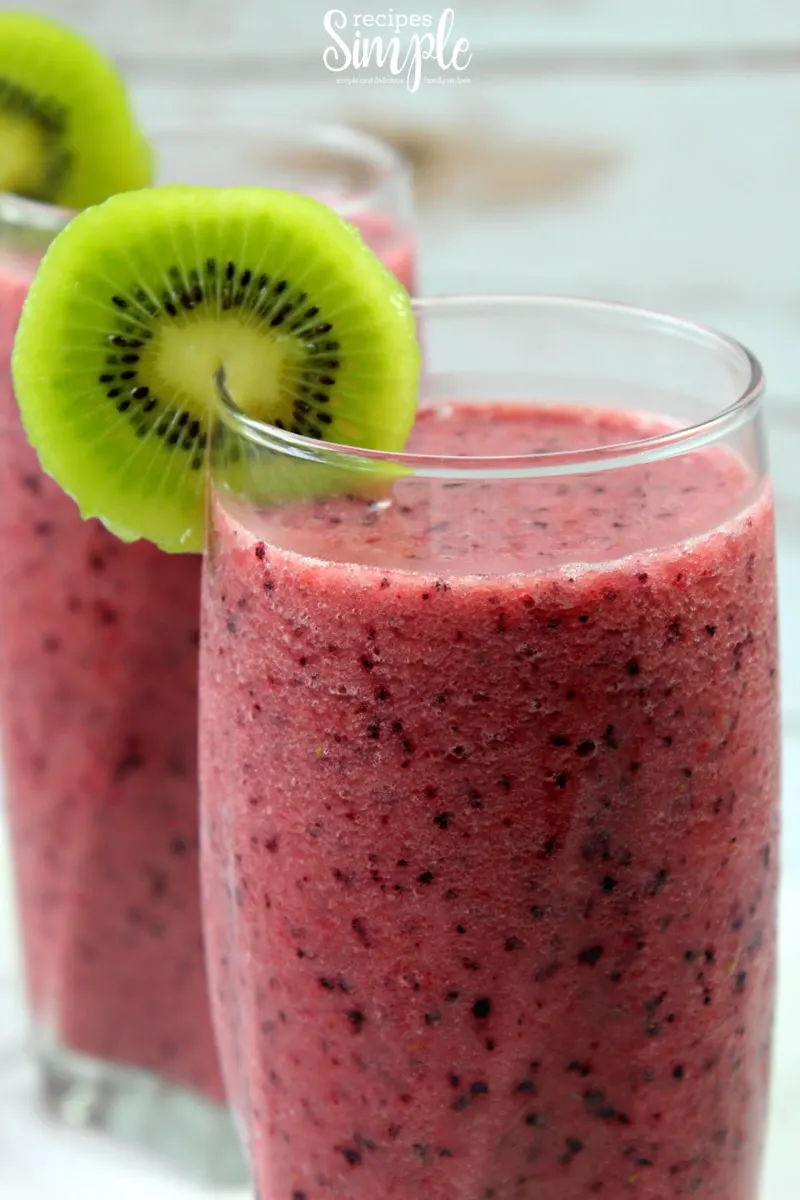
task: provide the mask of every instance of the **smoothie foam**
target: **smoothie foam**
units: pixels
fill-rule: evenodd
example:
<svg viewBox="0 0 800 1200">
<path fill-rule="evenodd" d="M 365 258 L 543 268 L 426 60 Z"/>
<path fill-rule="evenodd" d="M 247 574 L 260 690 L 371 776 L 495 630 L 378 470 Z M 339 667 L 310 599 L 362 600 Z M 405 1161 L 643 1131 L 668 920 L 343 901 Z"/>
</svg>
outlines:
<svg viewBox="0 0 800 1200">
<path fill-rule="evenodd" d="M 201 655 L 201 754 L 205 903 L 216 1024 L 231 1098 L 243 1122 L 261 1200 L 403 1200 L 662 1199 L 694 1195 L 754 1200 L 761 1156 L 773 1002 L 778 777 L 775 601 L 771 497 L 726 450 L 716 448 L 624 470 L 523 482 L 395 483 L 391 505 L 342 500 L 278 510 L 256 520 L 215 506 L 214 543 L 204 584 L 205 624 Z M 425 453 L 499 454 L 610 443 L 642 435 L 647 423 L 628 415 L 496 407 L 421 414 L 410 448 Z"/>
</svg>

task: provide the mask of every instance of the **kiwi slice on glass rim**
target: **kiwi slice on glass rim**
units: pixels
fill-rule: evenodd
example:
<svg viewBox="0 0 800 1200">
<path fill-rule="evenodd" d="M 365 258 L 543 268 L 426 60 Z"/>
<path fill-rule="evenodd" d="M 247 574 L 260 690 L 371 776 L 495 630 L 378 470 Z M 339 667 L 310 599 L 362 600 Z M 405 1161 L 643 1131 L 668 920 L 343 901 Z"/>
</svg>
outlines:
<svg viewBox="0 0 800 1200">
<path fill-rule="evenodd" d="M 111 63 L 80 35 L 50 20 L 30 12 L 0 12 L 0 192 L 11 192 L 31 199 L 70 208 L 81 208 L 100 201 L 116 192 L 144 187 L 150 182 L 152 158 L 149 146 L 137 126 L 123 84 Z"/>
<path fill-rule="evenodd" d="M 351 227 L 329 208 L 310 197 L 260 188 L 222 189 L 176 185 L 120 194 L 76 216 L 53 241 L 30 288 L 17 334 L 12 361 L 14 384 L 24 426 L 44 468 L 77 502 L 84 517 L 98 517 L 122 539 L 148 538 L 167 551 L 197 551 L 204 541 L 206 457 L 218 440 L 221 367 L 227 392 L 243 415 L 318 443 L 335 442 L 366 449 L 401 451 L 412 428 L 417 404 L 420 359 L 409 295 Z M 299 477 L 283 462 L 278 474 L 295 494 Z M 228 450 L 233 477 L 243 470 L 238 446 Z"/>
</svg>

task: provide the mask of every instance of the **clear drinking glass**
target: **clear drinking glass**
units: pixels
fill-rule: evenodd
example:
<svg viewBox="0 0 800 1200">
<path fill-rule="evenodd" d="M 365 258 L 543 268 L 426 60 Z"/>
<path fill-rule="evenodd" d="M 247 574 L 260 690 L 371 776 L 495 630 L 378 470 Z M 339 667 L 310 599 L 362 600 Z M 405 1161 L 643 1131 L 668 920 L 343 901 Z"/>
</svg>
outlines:
<svg viewBox="0 0 800 1200">
<path fill-rule="evenodd" d="M 72 213 L 0 194 L 0 655 L 0 698 L 6 797 L 29 997 L 44 1105 L 66 1123 L 100 1127 L 164 1155 L 193 1177 L 219 1183 L 243 1181 L 247 1170 L 225 1099 L 211 1027 L 204 966 L 198 878 L 197 783 L 197 674 L 200 555 L 165 555 L 149 542 L 121 543 L 97 521 L 81 521 L 76 506 L 41 470 L 20 426 L 10 375 L 11 344 L 23 302 L 41 254 Z M 318 190 L 371 233 L 376 251 L 411 283 L 410 191 L 406 166 L 386 147 L 345 130 L 297 130 L 294 148 L 306 152 L 308 190 Z M 264 134 L 250 135 L 248 158 L 242 132 L 175 130 L 155 136 L 164 181 L 202 182 L 189 169 L 204 162 L 205 182 L 286 185 Z M 311 147 L 325 147 L 317 176 L 311 176 Z M 234 151 L 241 152 L 246 178 L 235 173 Z M 336 173 L 335 147 L 342 146 L 341 169 Z"/>
<path fill-rule="evenodd" d="M 161 182 L 246 186 L 269 186 L 316 196 L 361 230 L 363 238 L 411 294 L 415 289 L 415 234 L 411 169 L 403 156 L 381 140 L 344 126 L 305 124 L 284 119 L 261 121 L 252 127 L 209 129 L 201 125 L 164 127 L 153 132 L 161 166 Z"/>
<path fill-rule="evenodd" d="M 209 544 L 203 580 L 200 693 L 201 879 L 212 1005 L 226 1083 L 246 1141 L 259 1196 L 310 1200 L 319 1195 L 567 1200 L 697 1194 L 756 1200 L 767 1103 L 773 1000 L 778 831 L 779 746 L 773 510 L 764 446 L 761 368 L 747 350 L 722 336 L 668 317 L 590 301 L 516 297 L 431 300 L 415 305 L 427 356 L 419 413 L 407 454 L 394 456 L 317 443 L 245 419 L 229 398 L 218 415 Z"/>
</svg>

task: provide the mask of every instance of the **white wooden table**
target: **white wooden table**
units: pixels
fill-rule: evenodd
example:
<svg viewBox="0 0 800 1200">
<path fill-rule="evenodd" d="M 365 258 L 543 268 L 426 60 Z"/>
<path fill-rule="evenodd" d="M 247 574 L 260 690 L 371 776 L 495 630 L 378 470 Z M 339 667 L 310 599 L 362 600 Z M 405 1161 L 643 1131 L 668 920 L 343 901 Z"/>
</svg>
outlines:
<svg viewBox="0 0 800 1200">
<path fill-rule="evenodd" d="M 800 220 L 800 5 L 790 0 L 675 0 L 666 5 L 616 0 L 454 0 L 458 32 L 472 43 L 471 83 L 462 87 L 343 87 L 322 67 L 323 15 L 334 0 L 136 0 L 46 0 L 30 5 L 13 0 L 13 7 L 31 7 L 76 23 L 115 53 L 132 84 L 140 117 L 151 128 L 172 123 L 245 126 L 255 131 L 266 117 L 349 121 L 386 131 L 414 153 L 419 169 L 421 291 L 572 291 L 642 303 L 715 324 L 747 341 L 764 361 L 773 397 L 769 418 L 779 515 L 785 730 L 785 826 L 779 1023 L 768 1169 L 763 1200 L 797 1200 L 795 1132 L 800 1122 L 800 1031 L 792 1014 L 800 1002 L 800 632 L 793 621 L 800 588 Z M 4 1200 L 100 1200 L 175 1200 L 202 1195 L 115 1146 L 41 1125 L 32 1109 L 30 1078 L 21 1049 L 22 1021 L 7 874 L 0 865 L 0 1192 Z M 348 14 L 404 10 L 402 6 L 360 0 L 350 8 L 335 0 Z M 414 3 L 407 11 L 441 13 L 441 7 Z"/>
</svg>

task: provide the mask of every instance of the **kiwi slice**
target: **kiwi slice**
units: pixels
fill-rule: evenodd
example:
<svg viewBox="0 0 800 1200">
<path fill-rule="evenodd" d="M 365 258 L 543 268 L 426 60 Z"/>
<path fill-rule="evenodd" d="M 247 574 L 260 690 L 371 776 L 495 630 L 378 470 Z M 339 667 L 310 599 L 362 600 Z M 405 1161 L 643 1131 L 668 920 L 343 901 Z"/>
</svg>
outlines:
<svg viewBox="0 0 800 1200">
<path fill-rule="evenodd" d="M 230 487 L 268 499 L 268 456 L 261 459 L 220 420 L 219 369 L 224 368 L 225 388 L 242 414 L 309 439 L 306 445 L 336 442 L 367 449 L 402 450 L 416 411 L 420 359 L 409 295 L 349 225 L 316 199 L 281 191 L 255 188 L 222 189 L 176 185 L 120 194 L 76 216 L 53 241 L 31 286 L 16 338 L 11 366 L 22 419 L 43 468 L 76 500 L 85 517 L 97 516 L 122 539 L 147 538 L 170 552 L 202 549 L 205 517 L 205 461 L 213 443 L 230 468 Z M 299 459 L 312 461 L 300 445 Z"/>
<path fill-rule="evenodd" d="M 0 12 L 0 191 L 12 192 L 32 199 L 77 209 L 99 202 L 116 192 L 144 187 L 150 182 L 152 162 L 149 146 L 137 127 L 121 79 L 103 55 L 78 34 L 46 18 L 27 12 Z"/>
</svg>

